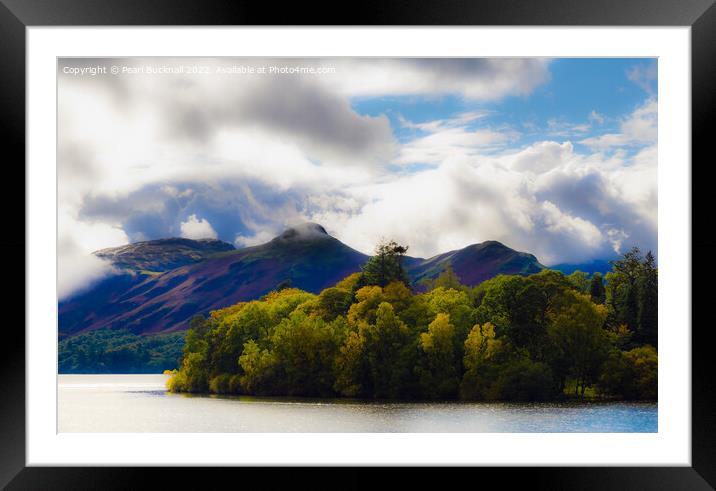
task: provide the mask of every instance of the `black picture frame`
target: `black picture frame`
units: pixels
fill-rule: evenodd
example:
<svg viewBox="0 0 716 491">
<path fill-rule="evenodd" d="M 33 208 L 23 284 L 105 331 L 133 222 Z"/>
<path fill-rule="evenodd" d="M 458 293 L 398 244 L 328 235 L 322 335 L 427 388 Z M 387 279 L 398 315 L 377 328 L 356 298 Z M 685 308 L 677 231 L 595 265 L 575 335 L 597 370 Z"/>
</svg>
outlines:
<svg viewBox="0 0 716 491">
<path fill-rule="evenodd" d="M 25 198 L 25 30 L 29 26 L 244 25 L 421 25 L 684 26 L 691 26 L 692 112 L 692 264 L 706 265 L 716 252 L 716 229 L 710 224 L 710 181 L 704 175 L 712 159 L 710 130 L 716 117 L 716 0 L 497 0 L 483 1 L 453 0 L 413 2 L 396 0 L 374 0 L 332 7 L 290 1 L 279 7 L 271 3 L 221 0 L 186 1 L 182 0 L 0 0 L 0 134 L 3 141 L 3 169 L 6 185 L 2 197 L 8 228 L 0 242 L 8 291 L 6 311 L 24 319 L 23 301 L 25 276 L 18 258 L 23 256 L 25 267 L 33 259 L 26 254 L 25 222 L 15 210 Z M 713 408 L 715 363 L 708 337 L 708 323 L 696 323 L 702 308 L 692 310 L 692 425 L 692 467 L 616 467 L 491 469 L 487 468 L 455 470 L 450 479 L 466 478 L 460 474 L 480 472 L 480 482 L 496 476 L 504 487 L 526 478 L 532 487 L 551 489 L 713 489 L 716 485 L 716 412 Z M 25 334 L 19 323 L 5 319 L 0 360 L 2 391 L 0 398 L 0 485 L 12 489 L 129 489 L 145 487 L 151 477 L 161 477 L 164 489 L 205 477 L 196 469 L 104 468 L 73 468 L 25 467 Z M 316 482 L 317 469 L 291 469 L 289 473 L 270 473 L 272 485 L 308 483 L 329 483 L 324 475 Z M 340 478 L 340 487 L 369 488 L 375 480 L 373 469 L 350 469 Z M 707 305 L 711 290 L 705 286 L 706 267 L 692 273 L 692 304 Z M 425 484 L 430 482 L 423 470 L 414 469 L 411 480 Z M 236 469 L 213 470 L 221 474 L 237 473 Z M 686 330 L 691 326 L 669 326 Z M 48 108 L 48 117 L 55 116 Z"/>
</svg>

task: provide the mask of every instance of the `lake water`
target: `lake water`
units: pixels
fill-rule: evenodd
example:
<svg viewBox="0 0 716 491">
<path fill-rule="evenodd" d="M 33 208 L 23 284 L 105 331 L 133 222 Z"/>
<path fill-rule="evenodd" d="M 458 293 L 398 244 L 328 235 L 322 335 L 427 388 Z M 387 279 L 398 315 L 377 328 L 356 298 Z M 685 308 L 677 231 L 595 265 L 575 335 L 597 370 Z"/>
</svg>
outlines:
<svg viewBox="0 0 716 491">
<path fill-rule="evenodd" d="M 167 375 L 59 375 L 58 418 L 60 432 L 518 432 L 658 432 L 656 403 L 525 404 L 448 402 L 444 403 L 363 402 L 348 400 L 324 400 L 245 397 L 195 396 L 167 393 L 164 388 Z"/>
</svg>

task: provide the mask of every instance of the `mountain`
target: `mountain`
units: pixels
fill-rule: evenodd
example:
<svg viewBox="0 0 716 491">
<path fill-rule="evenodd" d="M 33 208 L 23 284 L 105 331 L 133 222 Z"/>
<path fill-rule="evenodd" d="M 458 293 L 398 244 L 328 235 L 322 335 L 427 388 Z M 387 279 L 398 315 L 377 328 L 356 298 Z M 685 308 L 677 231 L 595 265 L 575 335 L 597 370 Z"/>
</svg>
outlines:
<svg viewBox="0 0 716 491">
<path fill-rule="evenodd" d="M 290 228 L 265 244 L 239 249 L 224 242 L 212 240 L 168 239 L 137 243 L 122 247 L 97 251 L 96 255 L 112 261 L 122 272 L 59 304 L 59 330 L 61 339 L 82 332 L 103 328 L 126 329 L 136 334 L 171 332 L 187 329 L 191 317 L 240 302 L 256 299 L 284 284 L 317 293 L 360 269 L 369 258 L 330 236 L 322 226 L 311 222 Z M 426 278 L 435 278 L 450 264 L 463 283 L 472 286 L 500 274 L 533 274 L 544 268 L 533 255 L 515 251 L 498 242 L 488 241 L 427 259 L 406 257 L 404 264 L 412 280 L 416 283 Z"/>
<path fill-rule="evenodd" d="M 138 242 L 118 247 L 104 249 L 94 252 L 97 257 L 111 261 L 116 267 L 135 271 L 156 272 L 164 272 L 182 266 L 198 262 L 218 253 L 234 250 L 234 246 L 223 241 L 212 239 L 205 239 L 195 240 L 183 238 L 168 238 L 164 239 Z"/>
<path fill-rule="evenodd" d="M 581 271 L 591 275 L 596 272 L 599 272 L 604 275 L 612 270 L 612 266 L 609 260 L 598 259 L 589 262 L 576 264 L 559 264 L 548 267 L 551 269 L 560 271 L 567 275 L 571 274 L 575 271 Z M 614 260 L 618 259 L 616 256 Z"/>
<path fill-rule="evenodd" d="M 450 265 L 463 284 L 473 286 L 478 284 L 499 274 L 510 274 L 529 275 L 540 271 L 545 268 L 534 255 L 516 251 L 497 241 L 487 241 L 482 243 L 471 245 L 459 250 L 447 252 L 419 262 L 409 262 L 407 268 L 414 283 L 418 283 L 422 280 L 435 278 Z"/>
<path fill-rule="evenodd" d="M 309 291 L 316 292 L 334 284 L 350 274 L 359 270 L 368 257 L 327 234 L 324 228 L 316 224 L 305 224 L 289 229 L 266 244 L 214 254 L 199 262 L 184 265 L 157 275 L 143 275 L 130 271 L 103 281 L 88 291 L 61 303 L 59 307 L 59 328 L 61 335 L 102 328 L 124 328 L 134 333 L 170 332 L 186 328 L 191 317 L 198 313 L 206 314 L 210 311 L 242 301 L 257 299 L 288 281 L 292 286 Z M 142 261 L 133 265 L 161 264 L 161 261 Z M 165 257 L 153 249 L 153 257 Z"/>
</svg>

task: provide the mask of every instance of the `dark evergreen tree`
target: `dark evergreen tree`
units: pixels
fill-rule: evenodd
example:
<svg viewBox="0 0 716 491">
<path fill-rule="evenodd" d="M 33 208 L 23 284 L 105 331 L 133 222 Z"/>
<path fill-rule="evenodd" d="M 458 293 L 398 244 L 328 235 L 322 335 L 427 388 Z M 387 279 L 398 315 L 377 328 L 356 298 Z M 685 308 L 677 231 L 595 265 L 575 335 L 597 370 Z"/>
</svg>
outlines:
<svg viewBox="0 0 716 491">
<path fill-rule="evenodd" d="M 590 292 L 591 298 L 594 303 L 600 304 L 604 304 L 606 299 L 606 293 L 604 285 L 603 280 L 602 274 L 596 271 L 592 276 L 590 284 Z"/>
<path fill-rule="evenodd" d="M 658 337 L 658 273 L 653 255 L 650 250 L 646 256 L 642 268 L 642 274 L 640 280 L 640 296 L 637 337 L 637 341 L 657 347 Z"/>
<path fill-rule="evenodd" d="M 641 252 L 638 247 L 634 247 L 624 254 L 622 259 L 611 262 L 613 268 L 612 279 L 615 284 L 612 286 L 614 293 L 612 296 L 612 303 L 614 308 L 617 313 L 617 321 L 627 325 L 630 330 L 634 331 L 638 330 L 639 301 L 639 280 L 641 276 L 642 268 L 642 261 Z"/>
<path fill-rule="evenodd" d="M 401 245 L 394 241 L 388 241 L 378 245 L 375 256 L 371 257 L 363 267 L 362 275 L 357 285 L 357 288 L 370 285 L 375 285 L 383 287 L 394 281 L 400 281 L 409 286 L 410 282 L 409 278 L 403 266 L 403 259 L 409 247 Z"/>
</svg>

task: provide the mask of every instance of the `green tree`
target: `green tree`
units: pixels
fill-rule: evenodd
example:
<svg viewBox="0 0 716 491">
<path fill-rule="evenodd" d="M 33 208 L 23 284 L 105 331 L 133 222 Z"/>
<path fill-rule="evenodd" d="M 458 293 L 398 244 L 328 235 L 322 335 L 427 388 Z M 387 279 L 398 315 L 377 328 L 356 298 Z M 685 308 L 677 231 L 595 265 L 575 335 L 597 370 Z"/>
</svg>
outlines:
<svg viewBox="0 0 716 491">
<path fill-rule="evenodd" d="M 349 331 L 346 336 L 344 343 L 340 348 L 335 363 L 335 376 L 334 389 L 339 393 L 347 397 L 366 396 L 372 392 L 371 382 L 369 376 L 367 360 L 365 356 L 365 337 L 358 331 Z"/>
<path fill-rule="evenodd" d="M 384 287 L 394 281 L 400 281 L 409 286 L 410 280 L 403 266 L 403 260 L 409 246 L 401 245 L 394 241 L 387 242 L 382 242 L 376 247 L 375 255 L 370 258 L 362 268 L 362 276 L 358 283 L 359 288 L 364 286 L 373 285 Z"/>
<path fill-rule="evenodd" d="M 550 322 L 548 332 L 558 352 L 558 360 L 567 366 L 570 374 L 575 380 L 575 392 L 583 396 L 586 389 L 594 384 L 599 377 L 601 366 L 607 357 L 610 346 L 607 335 L 603 328 L 607 313 L 605 307 L 591 302 L 589 296 L 580 294 L 573 291 L 565 291 L 555 304 L 549 314 Z"/>
<path fill-rule="evenodd" d="M 583 293 L 590 293 L 590 282 L 587 273 L 577 270 L 570 274 L 567 278 L 571 284 L 578 292 Z"/>
<path fill-rule="evenodd" d="M 611 262 L 613 271 L 607 274 L 608 298 L 616 316 L 616 323 L 628 325 L 629 329 L 636 332 L 638 328 L 639 294 L 638 288 L 642 270 L 642 262 L 641 252 L 638 247 L 634 247 L 622 255 L 621 259 Z"/>
<path fill-rule="evenodd" d="M 645 257 L 642 267 L 642 272 L 640 280 L 640 299 L 638 321 L 637 341 L 656 346 L 658 346 L 658 272 L 653 254 L 649 251 Z"/>
<path fill-rule="evenodd" d="M 428 278 L 424 278 L 420 283 L 427 291 L 440 287 L 447 289 L 452 289 L 460 291 L 466 291 L 469 289 L 464 285 L 463 285 L 454 270 L 451 264 L 448 262 L 441 273 L 435 279 Z"/>
<path fill-rule="evenodd" d="M 277 378 L 277 366 L 276 357 L 267 349 L 261 349 L 257 343 L 252 339 L 245 344 L 243 351 L 238 361 L 242 369 L 243 373 L 240 379 L 242 388 L 248 393 L 262 395 L 269 395 L 282 393 L 278 384 L 282 382 Z"/>
<path fill-rule="evenodd" d="M 589 291 L 591 298 L 594 303 L 600 304 L 604 304 L 606 300 L 606 293 L 603 280 L 602 274 L 596 271 L 592 276 L 590 283 Z"/>
<path fill-rule="evenodd" d="M 456 329 L 450 322 L 449 314 L 440 313 L 428 327 L 428 331 L 421 334 L 419 344 L 423 354 L 418 371 L 423 394 L 430 398 L 437 399 L 454 398 L 457 393 L 460 377 L 460 361 L 455 345 Z"/>
<path fill-rule="evenodd" d="M 362 324 L 361 334 L 364 338 L 364 350 L 372 388 L 372 396 L 376 398 L 390 398 L 399 397 L 412 373 L 414 364 L 414 346 L 410 346 L 410 333 L 408 327 L 396 316 L 392 306 L 388 302 L 384 302 L 379 305 L 376 315 L 375 324 Z"/>
<path fill-rule="evenodd" d="M 281 322 L 271 337 L 271 353 L 281 393 L 287 395 L 310 396 L 329 396 L 333 394 L 334 374 L 334 363 L 347 331 L 347 323 L 343 317 L 338 317 L 329 323 L 316 316 L 307 316 L 304 312 L 297 311 Z"/>
<path fill-rule="evenodd" d="M 352 292 L 334 287 L 323 290 L 318 297 L 318 303 L 320 308 L 320 312 L 324 319 L 330 321 L 340 316 L 344 316 L 346 315 L 351 304 Z"/>
<path fill-rule="evenodd" d="M 656 400 L 658 393 L 657 381 L 658 375 L 658 356 L 655 348 L 648 345 L 624 352 L 615 349 L 611 351 L 608 358 L 604 363 L 599 381 L 599 388 L 602 393 L 627 399 L 636 400 Z"/>
</svg>

